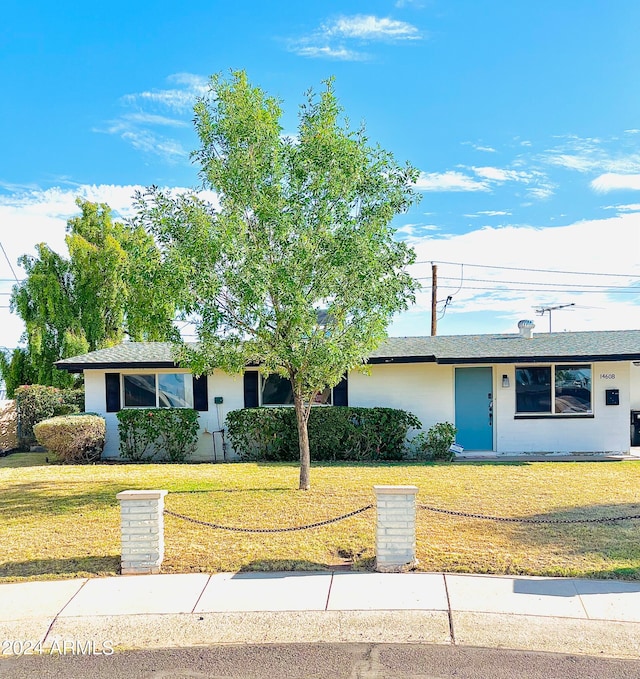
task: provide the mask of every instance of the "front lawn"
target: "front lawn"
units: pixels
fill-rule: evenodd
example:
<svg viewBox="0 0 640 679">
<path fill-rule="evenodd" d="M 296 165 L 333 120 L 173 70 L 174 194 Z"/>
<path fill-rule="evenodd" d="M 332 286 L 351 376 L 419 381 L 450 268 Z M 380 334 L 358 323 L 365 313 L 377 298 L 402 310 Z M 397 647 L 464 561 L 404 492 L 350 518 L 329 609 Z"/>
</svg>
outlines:
<svg viewBox="0 0 640 679">
<path fill-rule="evenodd" d="M 205 521 L 240 527 L 278 528 L 322 521 L 375 502 L 372 487 L 378 484 L 413 484 L 419 487 L 418 503 L 474 513 L 548 519 L 601 517 L 640 514 L 640 462 L 457 463 L 453 465 L 395 464 L 320 464 L 312 466 L 312 491 L 297 491 L 298 468 L 291 464 L 120 465 L 68 466 L 46 464 L 44 454 L 13 454 L 0 460 L 0 581 L 117 574 L 119 565 L 119 508 L 115 493 L 127 489 L 167 489 L 166 508 Z M 604 523 L 541 525 L 496 522 L 441 515 L 420 508 L 418 512 L 417 549 L 420 570 L 640 579 L 640 520 Z M 171 516 L 165 517 L 165 572 L 320 569 L 334 567 L 373 568 L 375 509 L 346 520 L 313 530 L 268 535 L 223 531 L 193 524 Z"/>
</svg>

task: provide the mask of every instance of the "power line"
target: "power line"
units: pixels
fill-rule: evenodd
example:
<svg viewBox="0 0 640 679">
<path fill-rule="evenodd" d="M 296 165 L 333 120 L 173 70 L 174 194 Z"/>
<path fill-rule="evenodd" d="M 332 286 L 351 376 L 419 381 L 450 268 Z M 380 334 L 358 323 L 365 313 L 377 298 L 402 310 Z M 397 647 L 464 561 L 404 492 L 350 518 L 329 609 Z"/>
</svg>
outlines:
<svg viewBox="0 0 640 679">
<path fill-rule="evenodd" d="M 413 265 L 422 264 L 430 264 L 434 263 L 479 268 L 519 271 L 535 272 L 542 273 L 554 273 L 570 275 L 578 275 L 601 276 L 613 277 L 634 278 L 639 278 L 640 274 L 636 273 L 627 274 L 617 273 L 588 272 L 580 271 L 567 271 L 551 269 L 541 269 L 521 267 L 513 267 L 493 265 L 471 264 L 464 262 L 456 262 L 436 260 L 421 261 L 413 262 Z"/>
<path fill-rule="evenodd" d="M 640 295 L 640 288 L 631 289 L 629 288 L 607 288 L 595 290 L 589 289 L 580 289 L 567 291 L 567 287 L 561 287 L 544 289 L 536 288 L 519 288 L 511 287 L 507 288 L 495 286 L 493 287 L 471 286 L 466 286 L 462 289 L 469 290 L 481 290 L 499 292 L 539 292 L 544 293 L 555 292 L 565 294 L 569 292 L 572 294 L 599 294 L 603 293 L 618 294 L 625 294 Z M 439 286 L 439 287 L 448 288 L 453 288 L 456 286 L 450 285 Z"/>
<path fill-rule="evenodd" d="M 494 283 L 498 285 L 508 284 L 525 285 L 554 286 L 564 285 L 573 288 L 599 288 L 611 290 L 636 290 L 640 295 L 640 287 L 634 286 L 612 286 L 592 284 L 557 283 L 549 283 L 537 281 L 531 283 L 524 281 L 500 280 L 476 278 L 467 278 L 466 281 L 479 282 Z M 455 277 L 439 276 L 439 280 L 459 280 Z M 416 280 L 427 280 L 431 278 L 427 276 L 416 277 Z M 452 285 L 445 287 L 455 287 Z"/>
<path fill-rule="evenodd" d="M 19 282 L 17 276 L 9 258 L 3 245 L 0 241 L 0 246 L 11 271 L 16 282 Z"/>
</svg>

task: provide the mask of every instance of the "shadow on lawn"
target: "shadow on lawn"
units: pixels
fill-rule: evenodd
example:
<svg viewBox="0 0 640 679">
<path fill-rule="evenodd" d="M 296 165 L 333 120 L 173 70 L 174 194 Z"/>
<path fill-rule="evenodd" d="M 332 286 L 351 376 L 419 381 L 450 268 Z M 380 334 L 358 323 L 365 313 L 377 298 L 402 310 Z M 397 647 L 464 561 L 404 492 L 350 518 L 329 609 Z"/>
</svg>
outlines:
<svg viewBox="0 0 640 679">
<path fill-rule="evenodd" d="M 337 563 L 322 563 L 299 559 L 291 558 L 293 559 L 262 559 L 251 562 L 242 566 L 239 573 L 244 575 L 244 577 L 251 577 L 250 573 L 274 573 L 307 572 L 348 571 L 353 569 L 353 564 L 349 562 Z"/>
<path fill-rule="evenodd" d="M 105 576 L 118 574 L 120 566 L 120 555 L 111 555 L 109 556 L 79 556 L 60 559 L 34 559 L 26 561 L 0 563 L 0 578 L 20 580 L 36 576 L 79 577 L 90 576 Z"/>
<path fill-rule="evenodd" d="M 87 491 L 87 482 L 66 482 L 58 484 L 54 482 L 31 482 L 12 485 L 9 490 L 4 490 L 0 496 L 0 515 L 5 519 L 16 518 L 27 515 L 59 515 L 77 511 L 81 509 L 86 510 L 117 506 L 116 493 L 129 488 L 119 484 L 100 484 L 100 488 Z"/>
<path fill-rule="evenodd" d="M 196 494 L 215 493 L 224 494 L 243 493 L 266 492 L 287 492 L 293 489 L 290 487 L 248 488 L 225 488 L 203 489 L 171 490 L 167 491 L 170 495 L 187 494 Z"/>
<path fill-rule="evenodd" d="M 549 554 L 553 553 L 555 566 L 564 553 L 567 557 L 567 576 L 575 565 L 570 563 L 572 557 L 584 555 L 585 559 L 608 562 L 609 567 L 585 571 L 581 569 L 581 577 L 618 580 L 640 580 L 640 542 L 637 537 L 640 526 L 640 518 L 623 518 L 613 521 L 616 517 L 640 517 L 640 504 L 634 503 L 588 505 L 526 516 L 527 522 L 505 522 L 459 516 L 446 517 L 458 521 L 471 522 L 482 532 L 482 523 L 487 525 L 487 536 L 497 530 L 507 535 L 509 540 L 524 547 L 548 548 Z M 420 509 L 418 516 L 421 521 L 443 520 L 446 515 Z M 514 517 L 506 507 L 504 511 L 472 512 L 502 517 Z M 557 521 L 571 521 L 584 520 L 585 522 L 553 523 Z M 457 511 L 466 511 L 461 507 L 452 507 Z"/>
</svg>

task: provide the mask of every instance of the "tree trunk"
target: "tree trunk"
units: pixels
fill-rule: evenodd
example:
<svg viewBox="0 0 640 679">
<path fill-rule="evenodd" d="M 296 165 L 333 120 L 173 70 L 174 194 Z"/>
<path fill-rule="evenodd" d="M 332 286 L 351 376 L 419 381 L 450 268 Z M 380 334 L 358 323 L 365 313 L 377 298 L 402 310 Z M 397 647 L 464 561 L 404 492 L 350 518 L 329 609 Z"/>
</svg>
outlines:
<svg viewBox="0 0 640 679">
<path fill-rule="evenodd" d="M 308 433 L 308 414 L 302 396 L 294 393 L 294 401 L 297 423 L 300 454 L 300 467 L 299 490 L 310 490 L 310 453 Z"/>
</svg>

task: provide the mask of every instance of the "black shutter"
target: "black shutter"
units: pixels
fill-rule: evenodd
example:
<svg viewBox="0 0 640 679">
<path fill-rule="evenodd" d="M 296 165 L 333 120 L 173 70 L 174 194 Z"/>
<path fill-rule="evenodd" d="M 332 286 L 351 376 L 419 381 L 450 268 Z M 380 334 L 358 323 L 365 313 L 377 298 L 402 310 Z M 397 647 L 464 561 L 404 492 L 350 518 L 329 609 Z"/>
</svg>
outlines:
<svg viewBox="0 0 640 679">
<path fill-rule="evenodd" d="M 193 375 L 193 389 L 194 409 L 198 411 L 208 411 L 208 376 L 205 374 L 197 377 Z"/>
<path fill-rule="evenodd" d="M 345 375 L 341 382 L 336 385 L 333 389 L 333 406 L 348 406 L 348 386 L 347 375 Z"/>
<path fill-rule="evenodd" d="M 254 408 L 259 406 L 259 397 L 258 392 L 259 378 L 258 371 L 245 371 L 244 376 L 244 408 Z"/>
<path fill-rule="evenodd" d="M 105 373 L 106 412 L 118 412 L 121 408 L 120 373 Z"/>
</svg>

